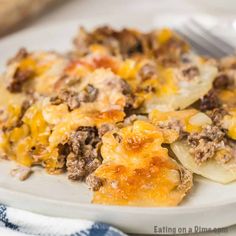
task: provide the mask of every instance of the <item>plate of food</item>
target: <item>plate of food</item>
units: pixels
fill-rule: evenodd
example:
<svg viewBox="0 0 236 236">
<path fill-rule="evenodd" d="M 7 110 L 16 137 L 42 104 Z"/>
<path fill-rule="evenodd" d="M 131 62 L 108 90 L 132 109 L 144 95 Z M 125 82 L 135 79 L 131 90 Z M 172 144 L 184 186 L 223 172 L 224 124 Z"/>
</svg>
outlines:
<svg viewBox="0 0 236 236">
<path fill-rule="evenodd" d="M 230 57 L 219 59 L 202 57 L 194 52 L 189 44 L 170 28 L 155 28 L 155 23 L 147 27 L 132 27 L 114 22 L 114 26 L 97 26 L 98 22 L 92 19 L 86 19 L 79 22 L 71 22 L 35 29 L 31 29 L 4 39 L 0 43 L 1 58 L 0 135 L 0 202 L 14 207 L 48 215 L 60 217 L 81 218 L 108 223 L 130 233 L 162 233 L 163 226 L 177 229 L 177 233 L 197 232 L 203 228 L 212 229 L 235 224 L 236 192 L 236 106 L 235 98 L 236 92 L 235 62 L 236 58 Z"/>
</svg>

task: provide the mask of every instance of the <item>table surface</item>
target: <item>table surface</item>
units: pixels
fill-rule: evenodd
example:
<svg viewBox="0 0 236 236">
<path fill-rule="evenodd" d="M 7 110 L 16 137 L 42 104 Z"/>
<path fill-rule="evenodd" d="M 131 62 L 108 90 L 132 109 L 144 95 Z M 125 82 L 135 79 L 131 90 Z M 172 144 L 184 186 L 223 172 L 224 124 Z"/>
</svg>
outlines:
<svg viewBox="0 0 236 236">
<path fill-rule="evenodd" d="M 188 13 L 192 14 L 203 13 L 226 17 L 230 15 L 236 15 L 236 0 L 197 0 L 199 1 L 191 0 L 117 0 L 66 0 L 50 11 L 37 18 L 25 25 L 25 28 L 41 26 L 68 21 L 75 20 L 79 18 L 96 17 L 101 17 L 109 23 L 109 17 L 128 17 L 130 13 L 130 9 L 132 9 L 132 14 L 140 14 L 146 23 L 155 16 L 164 12 L 169 14 L 174 13 L 184 14 Z M 215 233 L 193 234 L 196 235 L 206 236 L 215 235 L 236 235 L 236 225 L 231 227 L 227 228 L 228 233 Z M 24 235 L 0 227 L 0 235 L 9 236 L 15 236 Z"/>
</svg>

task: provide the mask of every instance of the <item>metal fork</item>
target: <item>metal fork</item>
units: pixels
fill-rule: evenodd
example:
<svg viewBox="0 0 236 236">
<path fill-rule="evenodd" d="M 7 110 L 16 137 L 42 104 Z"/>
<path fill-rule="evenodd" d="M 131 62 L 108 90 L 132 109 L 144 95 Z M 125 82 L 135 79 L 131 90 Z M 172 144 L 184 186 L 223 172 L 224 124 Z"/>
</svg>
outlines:
<svg viewBox="0 0 236 236">
<path fill-rule="evenodd" d="M 210 56 L 217 58 L 220 58 L 229 55 L 235 54 L 235 48 L 227 42 L 224 40 L 215 35 L 203 27 L 203 26 L 193 19 L 190 19 L 189 21 L 185 23 L 175 30 L 177 33 L 189 42 L 193 49 L 195 51 L 200 54 Z"/>
</svg>

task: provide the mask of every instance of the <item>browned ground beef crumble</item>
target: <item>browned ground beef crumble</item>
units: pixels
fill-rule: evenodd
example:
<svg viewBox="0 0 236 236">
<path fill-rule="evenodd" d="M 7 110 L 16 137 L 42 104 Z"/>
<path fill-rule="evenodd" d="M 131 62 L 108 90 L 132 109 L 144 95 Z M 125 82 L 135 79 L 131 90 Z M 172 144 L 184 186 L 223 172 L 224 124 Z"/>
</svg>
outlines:
<svg viewBox="0 0 236 236">
<path fill-rule="evenodd" d="M 188 80 L 192 80 L 194 77 L 199 76 L 200 73 L 198 68 L 196 66 L 192 66 L 188 68 L 183 70 L 182 72 L 184 77 L 186 77 Z"/>
<path fill-rule="evenodd" d="M 215 91 L 214 90 L 210 90 L 200 101 L 200 110 L 203 111 L 211 110 L 217 108 L 219 108 L 221 105 L 219 100 L 217 96 Z"/>
<path fill-rule="evenodd" d="M 10 92 L 15 93 L 23 92 L 22 91 L 22 86 L 29 80 L 34 76 L 34 72 L 31 70 L 23 70 L 19 68 L 17 68 L 13 76 L 12 80 L 8 86 L 7 88 Z"/>
<path fill-rule="evenodd" d="M 66 103 L 67 104 L 69 109 L 72 110 L 73 110 L 79 107 L 81 102 L 91 102 L 95 101 L 98 94 L 98 89 L 94 88 L 94 86 L 89 84 L 88 84 L 86 88 L 83 91 L 79 92 L 79 93 L 72 90 L 64 90 L 60 92 L 57 96 L 51 98 L 51 100 L 50 100 L 53 105 L 58 105 L 62 103 Z"/>
<path fill-rule="evenodd" d="M 81 26 L 79 33 L 74 41 L 74 42 L 78 56 L 83 56 L 89 53 L 89 46 L 92 44 L 100 44 L 105 46 L 109 51 L 111 55 L 120 55 L 124 58 L 130 57 L 134 55 L 140 54 L 144 54 L 148 56 L 156 58 L 158 62 L 165 66 L 178 64 L 182 55 L 184 55 L 188 49 L 188 44 L 183 40 L 178 37 L 174 36 L 169 39 L 165 44 L 161 45 L 157 44 L 156 36 L 155 32 L 146 33 L 140 34 L 135 31 L 127 29 L 123 29 L 119 31 L 113 29 L 107 26 L 103 27 L 100 27 L 92 32 L 88 32 L 83 28 Z"/>
<path fill-rule="evenodd" d="M 100 153 L 100 149 L 101 139 L 99 138 L 98 131 L 95 127 L 80 127 L 77 131 L 72 133 L 69 140 L 68 144 L 70 148 L 70 152 L 68 156 L 67 155 L 66 165 L 68 173 L 68 178 L 74 180 L 83 180 L 97 168 L 101 164 L 102 160 Z"/>
<path fill-rule="evenodd" d="M 232 78 L 231 78 L 225 73 L 221 74 L 219 74 L 215 79 L 213 85 L 215 89 L 224 89 L 230 86 L 231 84 L 232 86 Z"/>
<path fill-rule="evenodd" d="M 217 126 L 220 126 L 220 128 L 222 124 L 221 123 L 223 119 L 223 117 L 227 114 L 227 110 L 223 107 L 219 107 L 221 108 L 216 108 L 207 112 L 207 113 L 212 120 L 213 124 Z"/>
<path fill-rule="evenodd" d="M 173 130 L 177 131 L 179 135 L 179 139 L 183 138 L 186 134 L 186 132 L 184 130 L 184 126 L 181 121 L 174 118 L 172 118 L 172 119 L 166 122 L 162 122 L 164 121 L 158 123 L 158 125 L 161 129 L 168 130 Z"/>
<path fill-rule="evenodd" d="M 29 55 L 28 51 L 24 48 L 20 48 L 16 55 L 12 58 L 9 60 L 8 60 L 7 64 L 12 64 L 10 63 L 16 62 L 25 58 Z"/>
<path fill-rule="evenodd" d="M 190 153 L 193 154 L 196 163 L 200 164 L 214 157 L 217 161 L 222 162 L 226 161 L 225 162 L 229 161 L 232 157 L 232 149 L 229 145 L 227 140 L 225 136 L 225 132 L 218 126 L 211 125 L 207 125 L 201 132 L 197 133 L 193 133 L 188 136 L 187 141 L 191 148 L 190 149 Z M 227 152 L 225 152 L 221 155 L 215 155 L 221 149 L 227 150 Z"/>
</svg>

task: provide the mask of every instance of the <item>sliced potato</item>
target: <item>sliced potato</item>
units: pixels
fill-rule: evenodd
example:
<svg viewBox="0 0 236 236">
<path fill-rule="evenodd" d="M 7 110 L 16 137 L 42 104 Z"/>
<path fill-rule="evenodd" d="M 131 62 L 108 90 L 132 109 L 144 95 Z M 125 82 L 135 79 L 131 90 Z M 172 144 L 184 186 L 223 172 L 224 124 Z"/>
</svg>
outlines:
<svg viewBox="0 0 236 236">
<path fill-rule="evenodd" d="M 233 159 L 229 162 L 225 164 L 221 164 L 216 161 L 213 159 L 207 161 L 199 165 L 194 161 L 194 157 L 190 154 L 189 150 L 189 146 L 187 145 L 186 141 L 179 141 L 172 144 L 171 143 L 171 148 L 174 153 L 183 166 L 189 170 L 208 179 L 224 184 L 226 184 L 236 180 L 236 157 L 232 158 Z"/>
<path fill-rule="evenodd" d="M 113 131 L 106 133 L 103 137 L 103 144 L 101 149 L 101 153 L 103 157 L 103 164 L 95 171 L 94 175 L 103 180 L 103 185 L 99 190 L 94 192 L 93 203 L 113 205 L 148 206 L 175 206 L 179 204 L 192 186 L 192 173 L 180 165 L 174 160 L 168 156 L 168 151 L 161 146 L 163 139 L 162 132 L 148 122 L 142 121 L 137 121 L 131 126 L 126 127 L 119 130 Z"/>
<path fill-rule="evenodd" d="M 213 66 L 205 64 L 199 64 L 198 67 L 200 75 L 192 80 L 186 81 L 188 80 L 177 81 L 177 91 L 173 93 L 168 94 L 164 94 L 160 96 L 154 96 L 150 99 L 145 101 L 145 107 L 147 112 L 153 111 L 151 110 L 156 109 L 163 111 L 171 111 L 179 109 L 183 109 L 189 106 L 205 95 L 212 88 L 212 84 L 218 70 Z"/>
</svg>

